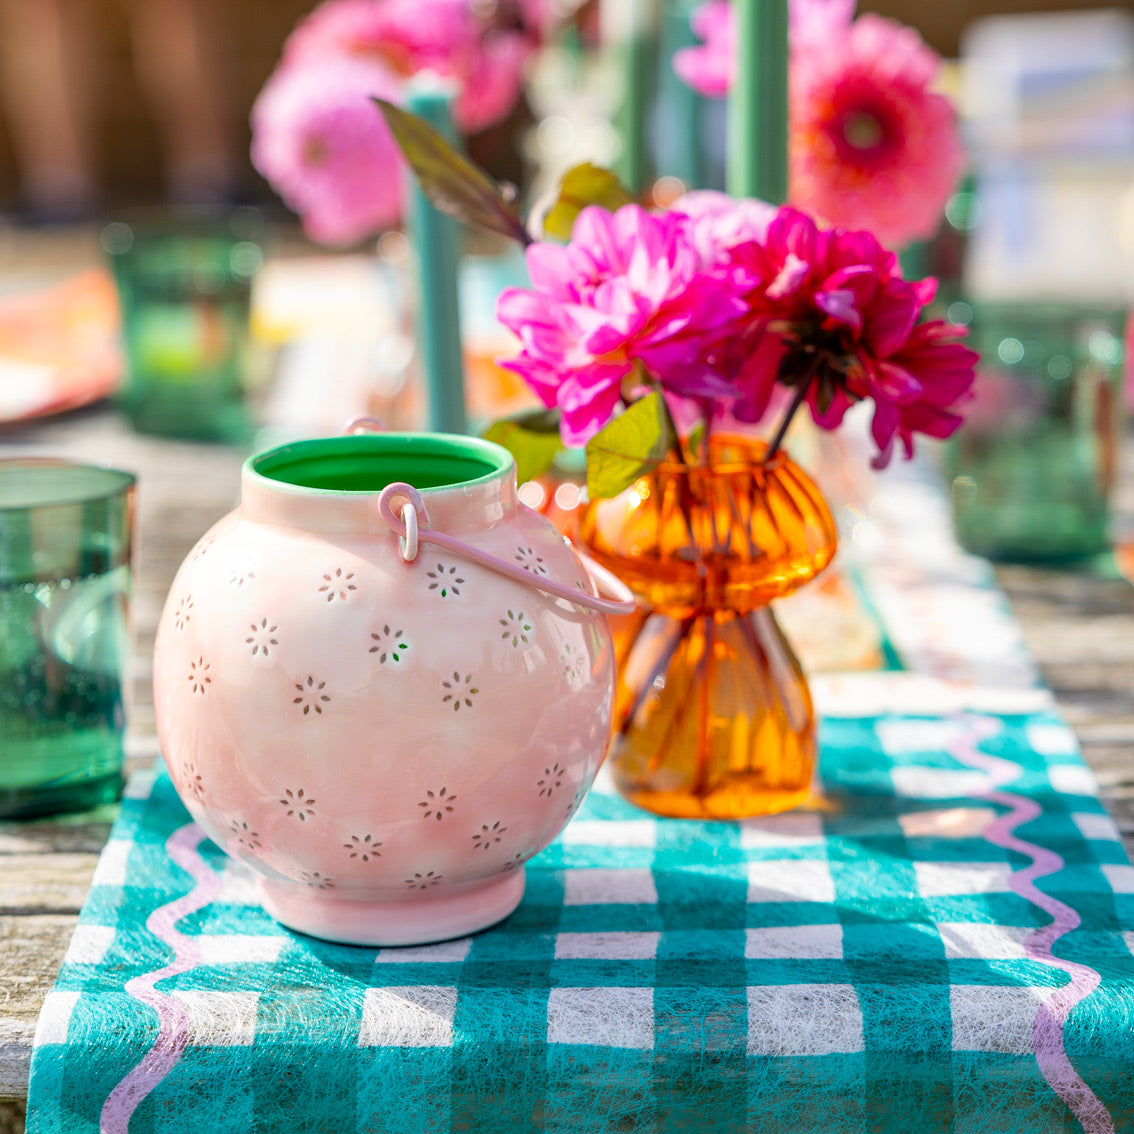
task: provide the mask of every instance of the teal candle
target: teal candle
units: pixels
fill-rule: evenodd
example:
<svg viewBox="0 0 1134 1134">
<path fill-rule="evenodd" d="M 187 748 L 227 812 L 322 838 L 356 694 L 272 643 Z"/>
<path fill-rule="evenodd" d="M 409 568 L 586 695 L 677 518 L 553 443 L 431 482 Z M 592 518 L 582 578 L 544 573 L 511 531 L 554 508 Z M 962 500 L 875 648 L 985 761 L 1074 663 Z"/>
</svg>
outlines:
<svg viewBox="0 0 1134 1134">
<path fill-rule="evenodd" d="M 662 37 L 662 47 L 659 71 L 660 102 L 663 126 L 658 132 L 659 172 L 679 178 L 689 188 L 701 188 L 705 182 L 702 117 L 703 101 L 700 95 L 679 78 L 673 68 L 673 55 L 679 50 L 697 45 L 699 41 L 691 29 L 690 14 L 700 0 L 682 0 L 666 10 Z"/>
<path fill-rule="evenodd" d="M 656 48 L 656 22 L 654 16 L 654 0 L 605 0 L 600 8 L 601 26 L 605 50 L 613 52 L 622 86 L 621 99 L 613 117 L 621 142 L 621 148 L 614 171 L 633 194 L 641 195 L 647 187 L 651 174 L 646 125 L 653 84 L 653 59 Z"/>
<path fill-rule="evenodd" d="M 417 266 L 416 326 L 418 351 L 426 384 L 427 399 L 426 428 L 434 432 L 467 433 L 468 426 L 464 392 L 462 347 L 457 280 L 460 235 L 458 223 L 434 208 L 411 175 L 408 217 L 408 231 Z M 452 119 L 453 87 L 430 76 L 421 76 L 408 86 L 406 108 L 433 126 L 453 144 L 457 141 Z"/>
<path fill-rule="evenodd" d="M 787 153 L 788 99 L 788 0 L 734 0 L 736 26 L 737 64 L 729 102 L 729 162 L 727 172 L 728 191 L 734 196 L 757 197 L 778 205 L 786 200 L 788 179 Z"/>
</svg>

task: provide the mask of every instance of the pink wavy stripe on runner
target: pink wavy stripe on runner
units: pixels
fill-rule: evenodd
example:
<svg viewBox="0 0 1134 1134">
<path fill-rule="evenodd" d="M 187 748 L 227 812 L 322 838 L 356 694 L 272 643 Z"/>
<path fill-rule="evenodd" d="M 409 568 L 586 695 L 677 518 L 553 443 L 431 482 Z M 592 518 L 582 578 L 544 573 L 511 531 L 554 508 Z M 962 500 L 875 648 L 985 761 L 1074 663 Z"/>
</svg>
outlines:
<svg viewBox="0 0 1134 1134">
<path fill-rule="evenodd" d="M 1023 771 L 1018 763 L 979 751 L 979 744 L 999 732 L 999 724 L 988 718 L 975 718 L 949 751 L 961 763 L 987 772 L 994 789 L 974 796 L 1008 808 L 1007 812 L 991 823 L 982 834 L 992 844 L 1027 855 L 1033 862 L 1026 869 L 1011 872 L 1009 883 L 1013 892 L 1047 912 L 1053 922 L 1029 935 L 1023 946 L 1032 960 L 1063 970 L 1070 978 L 1069 984 L 1055 991 L 1038 1009 L 1033 1026 L 1033 1049 L 1043 1077 L 1081 1123 L 1085 1134 L 1114 1134 L 1115 1128 L 1110 1113 L 1074 1069 L 1064 1047 L 1064 1026 L 1072 1009 L 1095 990 L 1101 980 L 1099 973 L 1091 967 L 1052 956 L 1052 947 L 1059 938 L 1078 927 L 1082 920 L 1076 910 L 1038 889 L 1035 879 L 1058 872 L 1065 865 L 1062 855 L 1022 839 L 1014 833 L 1016 828 L 1040 815 L 1043 810 L 1035 801 L 998 789 L 1019 778 Z"/>
<path fill-rule="evenodd" d="M 201 859 L 197 849 L 206 836 L 195 824 L 189 823 L 175 830 L 166 841 L 165 848 L 172 861 L 188 873 L 196 884 L 189 893 L 152 911 L 145 927 L 174 951 L 174 959 L 164 967 L 126 982 L 125 990 L 132 996 L 155 1009 L 159 1022 L 159 1033 L 146 1055 L 115 1087 L 104 1103 L 100 1119 L 100 1134 L 125 1134 L 136 1107 L 170 1073 L 181 1057 L 190 1033 L 191 1022 L 186 1006 L 174 997 L 158 991 L 155 986 L 159 980 L 190 970 L 200 963 L 201 955 L 195 939 L 181 933 L 174 927 L 180 919 L 208 904 L 220 892 L 220 877 Z"/>
</svg>

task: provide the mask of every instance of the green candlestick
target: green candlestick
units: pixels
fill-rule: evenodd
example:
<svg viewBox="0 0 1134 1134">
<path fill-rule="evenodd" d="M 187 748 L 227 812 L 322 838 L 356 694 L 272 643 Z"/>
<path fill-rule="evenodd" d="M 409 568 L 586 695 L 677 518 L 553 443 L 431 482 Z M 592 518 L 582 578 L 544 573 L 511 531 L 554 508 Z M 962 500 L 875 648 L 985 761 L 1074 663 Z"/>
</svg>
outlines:
<svg viewBox="0 0 1134 1134">
<path fill-rule="evenodd" d="M 606 0 L 600 7 L 601 31 L 605 50 L 613 52 L 622 85 L 621 101 L 615 112 L 614 123 L 623 144 L 615 164 L 615 171 L 632 194 L 639 195 L 646 189 L 651 176 L 649 147 L 647 137 L 647 119 L 652 90 L 652 63 L 655 50 L 656 22 L 653 0 Z"/>
<path fill-rule="evenodd" d="M 426 429 L 433 432 L 466 433 L 468 428 L 464 391 L 463 363 L 457 279 L 460 231 L 457 221 L 434 208 L 415 180 L 411 178 L 408 229 L 417 264 L 417 340 L 427 391 Z M 431 76 L 421 75 L 411 82 L 407 90 L 406 108 L 429 123 L 453 144 L 457 140 L 452 118 L 453 87 Z"/>
<path fill-rule="evenodd" d="M 701 96 L 678 77 L 673 68 L 673 56 L 676 51 L 696 45 L 700 42 L 694 34 L 690 22 L 691 11 L 696 5 L 688 0 L 682 0 L 666 11 L 661 41 L 662 45 L 659 73 L 660 102 L 663 122 L 658 134 L 661 173 L 676 176 L 690 189 L 703 187 L 705 179 Z"/>
<path fill-rule="evenodd" d="M 727 185 L 731 196 L 757 197 L 777 205 L 786 201 L 788 178 L 787 147 L 788 104 L 788 0 L 734 0 L 737 46 L 737 66 L 729 103 L 730 156 L 727 172 Z"/>
</svg>

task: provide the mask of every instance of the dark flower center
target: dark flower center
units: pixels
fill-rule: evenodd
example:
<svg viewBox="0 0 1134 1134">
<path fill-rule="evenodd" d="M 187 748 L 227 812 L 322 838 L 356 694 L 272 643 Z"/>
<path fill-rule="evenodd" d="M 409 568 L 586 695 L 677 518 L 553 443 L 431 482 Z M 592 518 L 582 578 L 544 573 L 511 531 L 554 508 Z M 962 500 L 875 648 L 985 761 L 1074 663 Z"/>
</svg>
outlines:
<svg viewBox="0 0 1134 1134">
<path fill-rule="evenodd" d="M 302 159 L 304 164 L 309 167 L 317 167 L 323 164 L 329 159 L 330 149 L 325 139 L 317 135 L 312 135 L 305 139 L 302 149 Z"/>
<path fill-rule="evenodd" d="M 901 130 L 885 106 L 860 105 L 848 108 L 833 118 L 829 130 L 840 160 L 852 165 L 875 164 L 890 156 L 900 145 Z"/>
<path fill-rule="evenodd" d="M 843 122 L 843 135 L 848 144 L 855 149 L 864 150 L 873 150 L 883 141 L 883 127 L 877 117 L 872 114 L 864 112 L 856 112 L 846 117 Z"/>
</svg>

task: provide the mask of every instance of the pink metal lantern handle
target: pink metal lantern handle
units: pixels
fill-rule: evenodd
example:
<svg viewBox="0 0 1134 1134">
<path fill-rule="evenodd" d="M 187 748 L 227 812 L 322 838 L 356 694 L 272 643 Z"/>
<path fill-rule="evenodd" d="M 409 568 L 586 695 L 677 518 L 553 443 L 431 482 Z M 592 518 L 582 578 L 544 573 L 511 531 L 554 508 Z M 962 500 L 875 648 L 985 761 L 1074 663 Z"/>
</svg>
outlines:
<svg viewBox="0 0 1134 1134">
<path fill-rule="evenodd" d="M 429 530 L 428 512 L 422 495 L 409 484 L 398 482 L 386 486 L 378 496 L 377 506 L 380 516 L 392 531 L 399 536 L 402 557 L 408 563 L 416 558 L 421 543 L 437 545 L 499 573 L 554 596 L 606 614 L 630 614 L 636 609 L 636 601 L 628 587 L 609 571 L 576 550 L 596 593 L 587 594 L 533 574 L 519 567 L 446 534 Z"/>
</svg>

